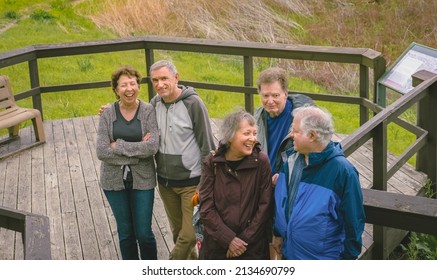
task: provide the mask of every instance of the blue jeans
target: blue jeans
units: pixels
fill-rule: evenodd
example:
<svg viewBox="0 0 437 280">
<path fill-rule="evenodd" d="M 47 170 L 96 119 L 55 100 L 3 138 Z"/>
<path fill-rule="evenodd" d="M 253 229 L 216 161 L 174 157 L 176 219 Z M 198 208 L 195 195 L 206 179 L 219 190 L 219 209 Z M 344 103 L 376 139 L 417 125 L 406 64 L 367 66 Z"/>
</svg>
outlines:
<svg viewBox="0 0 437 280">
<path fill-rule="evenodd" d="M 104 191 L 106 197 L 110 205 L 116 221 L 121 254 L 123 260 L 139 260 L 138 248 L 139 246 L 140 255 L 142 260 L 157 260 L 157 246 L 155 236 L 152 230 L 152 216 L 154 200 L 154 189 L 148 190 L 134 190 L 126 186 L 126 189 L 121 191 Z M 125 182 L 125 185 L 130 183 Z"/>
</svg>

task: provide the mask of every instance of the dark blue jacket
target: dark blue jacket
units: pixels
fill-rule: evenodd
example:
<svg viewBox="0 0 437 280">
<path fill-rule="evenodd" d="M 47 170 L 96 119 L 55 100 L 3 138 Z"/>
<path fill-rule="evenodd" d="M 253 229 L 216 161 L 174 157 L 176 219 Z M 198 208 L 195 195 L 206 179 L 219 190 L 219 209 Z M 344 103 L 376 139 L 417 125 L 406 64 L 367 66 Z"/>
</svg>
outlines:
<svg viewBox="0 0 437 280">
<path fill-rule="evenodd" d="M 287 203 L 289 175 L 292 169 L 292 158 L 296 151 L 292 148 L 286 151 L 289 160 L 283 164 L 275 189 L 275 232 L 283 238 L 283 256 L 287 259 L 355 259 L 360 255 L 362 244 L 361 237 L 364 229 L 365 219 L 363 200 L 358 173 L 354 166 L 346 159 L 339 143 L 331 141 L 321 153 L 309 153 L 309 163 L 303 170 L 302 175 L 295 198 L 292 202 L 292 209 L 291 216 L 287 218 L 285 212 L 285 207 Z"/>
</svg>

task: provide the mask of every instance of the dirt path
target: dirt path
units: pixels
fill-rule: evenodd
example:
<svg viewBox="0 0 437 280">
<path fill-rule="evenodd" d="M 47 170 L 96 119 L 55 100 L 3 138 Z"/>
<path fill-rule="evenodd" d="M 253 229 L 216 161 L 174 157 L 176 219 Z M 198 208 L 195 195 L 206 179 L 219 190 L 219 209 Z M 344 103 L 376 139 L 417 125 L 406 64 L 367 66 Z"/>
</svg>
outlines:
<svg viewBox="0 0 437 280">
<path fill-rule="evenodd" d="M 16 23 L 16 21 L 11 22 L 7 23 L 4 26 L 0 26 L 0 34 L 6 31 L 10 28 L 14 26 Z"/>
</svg>

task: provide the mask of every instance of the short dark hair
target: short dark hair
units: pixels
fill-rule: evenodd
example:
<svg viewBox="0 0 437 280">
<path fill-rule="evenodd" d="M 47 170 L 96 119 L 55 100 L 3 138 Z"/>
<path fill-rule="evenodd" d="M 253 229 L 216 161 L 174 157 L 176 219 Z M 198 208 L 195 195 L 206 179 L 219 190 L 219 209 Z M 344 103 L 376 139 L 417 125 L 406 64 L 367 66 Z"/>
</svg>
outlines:
<svg viewBox="0 0 437 280">
<path fill-rule="evenodd" d="M 129 65 L 125 65 L 118 68 L 112 73 L 111 80 L 111 85 L 112 89 L 115 94 L 117 99 L 119 99 L 119 97 L 116 90 L 120 76 L 125 75 L 126 75 L 131 78 L 131 77 L 135 77 L 138 84 L 138 87 L 140 87 L 141 77 L 141 75 L 138 70 Z"/>
</svg>

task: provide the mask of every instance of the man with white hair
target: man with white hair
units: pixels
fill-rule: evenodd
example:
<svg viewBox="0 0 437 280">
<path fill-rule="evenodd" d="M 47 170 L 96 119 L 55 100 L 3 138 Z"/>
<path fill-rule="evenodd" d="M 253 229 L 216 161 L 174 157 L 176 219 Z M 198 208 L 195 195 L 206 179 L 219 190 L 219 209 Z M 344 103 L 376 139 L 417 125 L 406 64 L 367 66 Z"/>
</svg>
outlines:
<svg viewBox="0 0 437 280">
<path fill-rule="evenodd" d="M 313 106 L 304 106 L 293 110 L 294 117 L 290 136 L 294 139 L 294 146 L 286 151 L 287 160 L 282 167 L 277 180 L 275 191 L 275 200 L 276 206 L 274 222 L 275 238 L 273 244 L 276 251 L 282 254 L 284 259 L 355 259 L 360 255 L 362 244 L 361 237 L 364 229 L 365 217 L 362 193 L 357 170 L 346 158 L 339 143 L 331 141 L 334 132 L 332 118 L 328 112 Z"/>
</svg>

